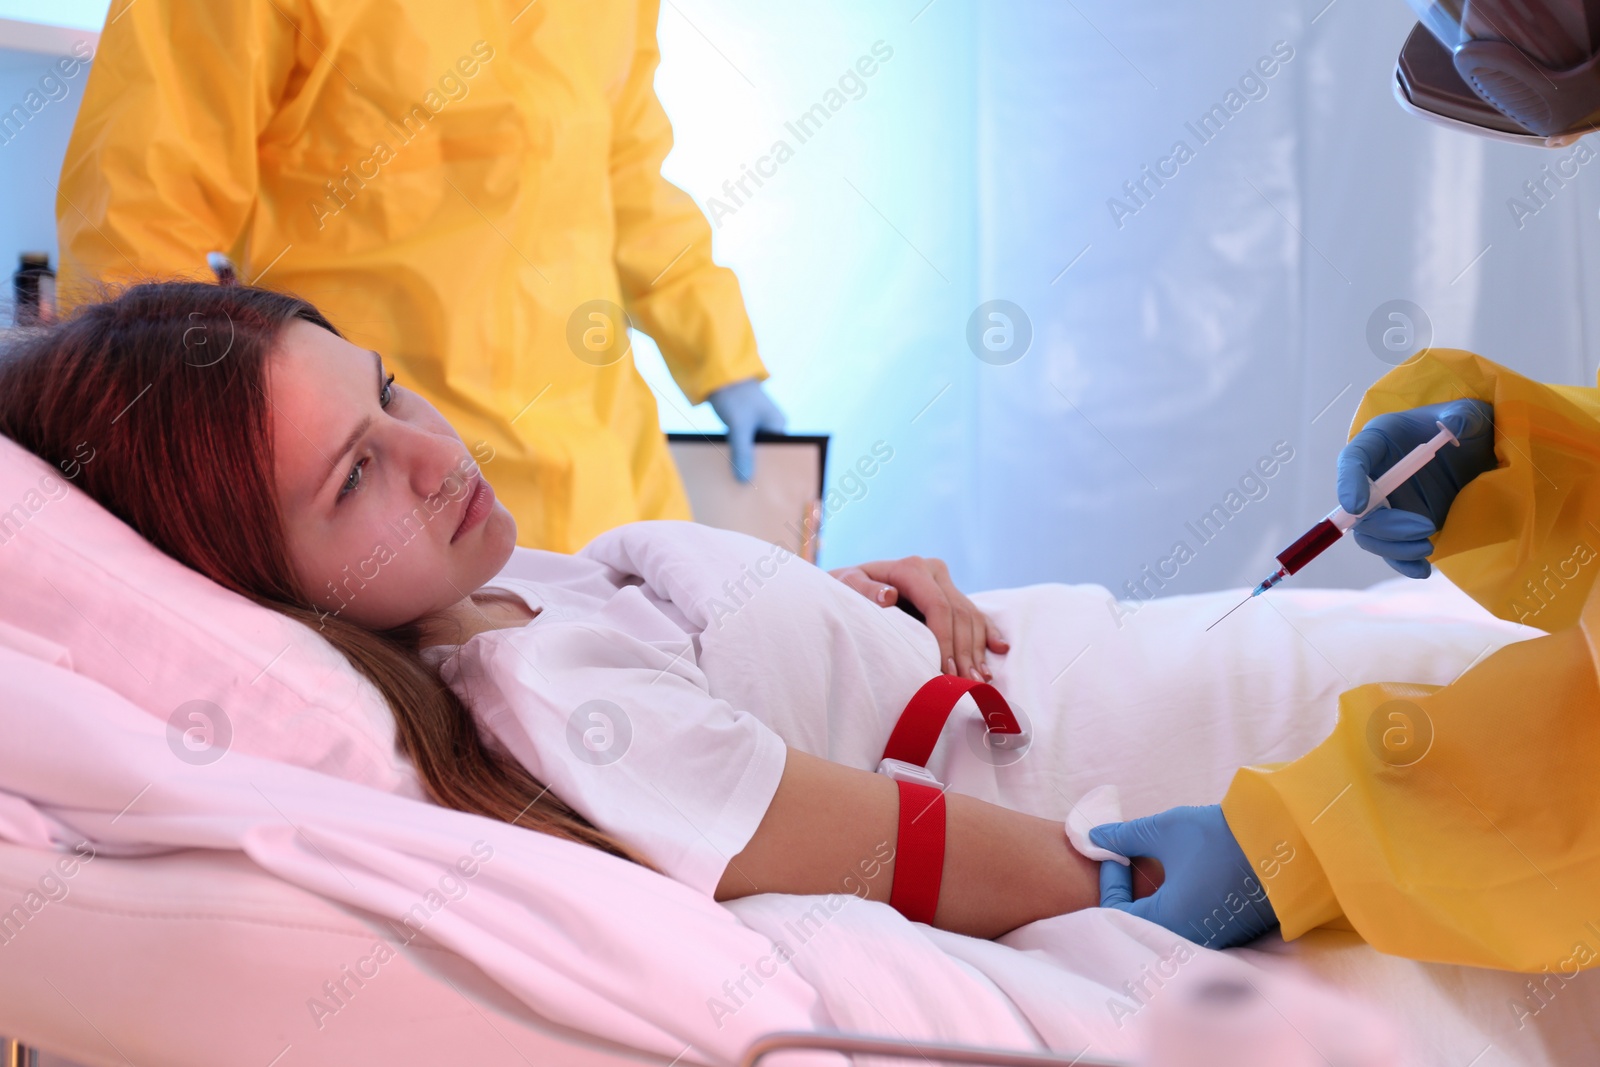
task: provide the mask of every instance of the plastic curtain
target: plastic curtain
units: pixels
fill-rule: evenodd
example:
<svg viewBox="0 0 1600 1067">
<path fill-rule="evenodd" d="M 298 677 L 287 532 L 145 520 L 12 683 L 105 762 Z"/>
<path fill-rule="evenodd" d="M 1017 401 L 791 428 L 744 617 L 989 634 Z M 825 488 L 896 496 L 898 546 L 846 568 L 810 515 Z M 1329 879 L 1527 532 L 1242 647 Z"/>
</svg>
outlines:
<svg viewBox="0 0 1600 1067">
<path fill-rule="evenodd" d="M 1333 506 L 1332 467 L 1362 390 L 1424 338 L 1479 352 L 1542 380 L 1593 384 L 1598 340 L 1584 308 L 1595 302 L 1598 150 L 1584 142 L 1558 151 L 1500 144 L 1438 129 L 1404 114 L 1392 98 L 1393 62 L 1413 18 L 1399 0 L 1132 6 L 1105 1 L 984 3 L 915 0 L 868 12 L 837 2 L 775 10 L 707 0 L 663 7 L 660 91 L 679 135 L 666 171 L 717 218 L 717 254 L 739 272 L 777 398 L 794 429 L 834 433 L 822 565 L 915 553 L 943 557 L 966 588 L 1092 580 L 1128 597 L 1254 584 L 1272 568 L 1272 555 Z M 1363 585 L 1393 573 L 1347 543 L 1295 578 L 1302 585 Z M 791 129 L 878 40 L 894 50 L 870 77 L 848 80 L 825 121 Z M 718 425 L 677 396 L 660 406 L 668 429 Z M 881 439 L 895 455 L 867 478 L 854 463 Z M 641 345 L 641 364 L 670 398 L 672 386 Z"/>
</svg>

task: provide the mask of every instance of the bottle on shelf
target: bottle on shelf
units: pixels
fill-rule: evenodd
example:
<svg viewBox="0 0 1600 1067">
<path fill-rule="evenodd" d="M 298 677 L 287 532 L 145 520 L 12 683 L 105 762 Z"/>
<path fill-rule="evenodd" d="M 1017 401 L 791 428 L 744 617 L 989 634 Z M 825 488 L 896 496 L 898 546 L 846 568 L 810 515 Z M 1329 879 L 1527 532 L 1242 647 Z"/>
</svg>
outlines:
<svg viewBox="0 0 1600 1067">
<path fill-rule="evenodd" d="M 56 274 L 49 264 L 48 253 L 25 252 L 20 255 L 20 265 L 14 275 L 14 322 L 16 326 L 31 326 L 54 322 L 56 307 L 55 284 Z"/>
</svg>

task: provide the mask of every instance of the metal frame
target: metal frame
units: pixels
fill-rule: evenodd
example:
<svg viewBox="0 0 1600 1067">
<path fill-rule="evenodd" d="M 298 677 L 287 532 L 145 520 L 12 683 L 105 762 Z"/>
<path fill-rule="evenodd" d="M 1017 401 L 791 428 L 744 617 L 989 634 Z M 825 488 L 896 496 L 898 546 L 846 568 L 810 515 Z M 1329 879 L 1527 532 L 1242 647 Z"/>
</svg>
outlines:
<svg viewBox="0 0 1600 1067">
<path fill-rule="evenodd" d="M 7 1038 L 0 1038 L 0 1064 L 4 1067 L 38 1067 L 38 1051 L 24 1045 L 20 1042 Z"/>
<path fill-rule="evenodd" d="M 756 1067 L 764 1057 L 783 1051 L 816 1050 L 866 1054 L 947 1063 L 973 1064 L 988 1067 L 1133 1067 L 1127 1061 L 1083 1059 L 1081 1055 L 1072 1059 L 1048 1053 L 1015 1052 L 982 1047 L 893 1039 L 823 1030 L 819 1031 L 780 1031 L 762 1036 L 747 1046 L 740 1067 Z"/>
</svg>

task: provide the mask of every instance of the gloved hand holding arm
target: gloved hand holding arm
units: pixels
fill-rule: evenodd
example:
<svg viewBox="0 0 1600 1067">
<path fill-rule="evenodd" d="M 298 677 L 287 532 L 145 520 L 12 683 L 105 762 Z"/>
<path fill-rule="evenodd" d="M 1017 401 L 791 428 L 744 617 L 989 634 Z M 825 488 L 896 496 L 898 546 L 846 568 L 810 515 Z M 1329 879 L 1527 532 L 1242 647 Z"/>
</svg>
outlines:
<svg viewBox="0 0 1600 1067">
<path fill-rule="evenodd" d="M 760 382 L 752 378 L 732 383 L 711 393 L 707 399 L 727 427 L 735 476 L 741 482 L 749 482 L 753 474 L 753 443 L 758 428 L 781 434 L 786 426 L 786 417 L 765 392 Z"/>
<path fill-rule="evenodd" d="M 1112 860 L 1101 863 L 1101 906 L 1121 910 L 1156 923 L 1203 946 L 1220 949 L 1248 943 L 1277 926 L 1277 918 L 1263 888 L 1229 828 L 1219 805 L 1179 807 L 1148 817 L 1093 827 L 1088 836 L 1093 844 L 1128 857 L 1151 857 L 1161 862 L 1166 874 L 1160 888 L 1146 898 L 1133 900 L 1133 870 Z"/>
<path fill-rule="evenodd" d="M 1451 505 L 1462 487 L 1478 475 L 1495 468 L 1493 408 L 1485 400 L 1464 399 L 1375 416 L 1341 450 L 1337 463 L 1337 491 L 1340 507 L 1356 515 L 1368 505 L 1371 482 L 1422 443 L 1435 436 L 1440 421 L 1458 437 L 1458 445 L 1445 445 L 1426 466 L 1395 490 L 1388 499 L 1389 507 L 1375 509 L 1350 530 L 1359 547 L 1380 556 L 1397 572 L 1412 578 L 1426 578 L 1431 572 L 1432 537 L 1442 527 Z"/>
</svg>

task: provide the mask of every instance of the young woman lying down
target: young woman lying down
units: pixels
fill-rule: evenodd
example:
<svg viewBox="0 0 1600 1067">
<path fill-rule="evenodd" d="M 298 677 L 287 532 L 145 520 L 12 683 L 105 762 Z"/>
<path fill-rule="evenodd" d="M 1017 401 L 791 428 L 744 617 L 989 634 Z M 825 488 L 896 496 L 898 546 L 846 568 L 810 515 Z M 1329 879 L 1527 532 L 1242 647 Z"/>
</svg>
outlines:
<svg viewBox="0 0 1600 1067">
<path fill-rule="evenodd" d="M 538 552 L 517 579 L 497 579 L 515 548 L 516 522 L 492 492 L 493 458 L 474 452 L 423 396 L 399 383 L 378 354 L 346 341 L 312 306 L 290 296 L 246 287 L 174 282 L 137 285 L 13 346 L 0 369 L 0 431 L 51 463 L 87 440 L 96 452 L 75 483 L 160 549 L 225 587 L 316 628 L 383 692 L 397 720 L 399 744 L 435 801 L 590 845 L 665 872 L 723 900 L 764 892 L 807 894 L 847 891 L 886 901 L 894 878 L 898 785 L 872 769 L 907 698 L 942 669 L 998 684 L 1030 655 L 1028 632 L 1008 646 L 987 616 L 951 585 L 941 562 L 913 557 L 829 574 L 753 538 L 684 522 L 637 522 L 605 534 L 578 555 Z M 1073 783 L 1039 759 L 1005 764 L 965 731 L 930 766 L 948 784 L 946 852 L 935 926 L 992 938 L 1028 922 L 1099 904 L 1099 867 L 1069 846 L 1059 813 L 1096 782 Z M 874 599 L 885 587 L 902 592 L 927 614 L 927 625 Z M 1055 818 L 977 799 L 982 791 Z M 959 710 L 945 731 L 963 731 Z"/>
</svg>

